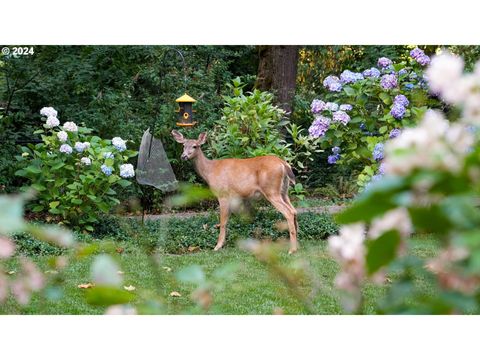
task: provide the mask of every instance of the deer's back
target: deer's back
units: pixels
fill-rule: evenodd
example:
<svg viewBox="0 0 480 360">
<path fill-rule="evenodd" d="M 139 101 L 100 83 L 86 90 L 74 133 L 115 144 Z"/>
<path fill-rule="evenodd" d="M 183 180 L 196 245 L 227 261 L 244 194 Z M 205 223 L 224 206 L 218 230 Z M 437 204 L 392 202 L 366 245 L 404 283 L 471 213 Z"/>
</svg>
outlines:
<svg viewBox="0 0 480 360">
<path fill-rule="evenodd" d="M 241 159 L 227 159 L 215 160 L 213 166 L 213 170 L 209 178 L 209 185 L 214 192 L 225 196 L 233 196 L 248 197 L 253 196 L 256 192 L 267 193 L 281 188 L 283 179 L 285 175 L 285 168 L 284 161 L 275 156 L 260 156 L 260 157 Z"/>
</svg>

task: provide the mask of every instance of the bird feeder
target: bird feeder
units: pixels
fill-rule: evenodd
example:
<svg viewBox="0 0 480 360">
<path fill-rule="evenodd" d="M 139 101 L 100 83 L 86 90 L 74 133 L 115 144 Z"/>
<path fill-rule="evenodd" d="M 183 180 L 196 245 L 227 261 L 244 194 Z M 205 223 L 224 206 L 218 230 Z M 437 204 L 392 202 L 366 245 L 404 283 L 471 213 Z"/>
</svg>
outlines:
<svg viewBox="0 0 480 360">
<path fill-rule="evenodd" d="M 179 104 L 179 108 L 175 111 L 179 113 L 178 118 L 176 125 L 184 127 L 194 126 L 196 123 L 193 118 L 193 114 L 196 110 L 193 110 L 193 103 L 197 101 L 186 93 L 182 96 L 175 100 Z"/>
</svg>

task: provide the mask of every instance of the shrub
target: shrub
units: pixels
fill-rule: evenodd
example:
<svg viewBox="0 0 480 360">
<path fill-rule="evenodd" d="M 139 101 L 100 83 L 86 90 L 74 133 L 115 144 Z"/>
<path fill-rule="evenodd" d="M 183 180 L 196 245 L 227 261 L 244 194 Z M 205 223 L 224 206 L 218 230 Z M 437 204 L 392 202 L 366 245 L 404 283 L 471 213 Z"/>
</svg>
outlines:
<svg viewBox="0 0 480 360">
<path fill-rule="evenodd" d="M 436 92 L 446 102 L 463 110 L 461 118 L 448 120 L 440 111 L 428 111 L 418 126 L 408 129 L 385 145 L 385 178 L 373 184 L 347 209 L 336 218 L 345 225 L 340 229 L 340 235 L 329 239 L 330 250 L 342 267 L 335 284 L 342 290 L 349 311 L 363 312 L 362 290 L 368 279 L 383 281 L 388 270 L 395 272 L 396 280 L 389 286 L 385 297 L 376 310 L 382 313 L 419 313 L 428 314 L 477 313 L 480 309 L 480 230 L 480 214 L 478 203 L 480 188 L 479 166 L 480 142 L 478 127 L 480 123 L 480 100 L 478 96 L 479 72 L 463 74 L 464 64 L 461 58 L 448 54 L 434 58 L 427 72 L 431 90 Z M 427 259 L 411 254 L 411 235 L 413 231 L 430 234 L 439 241 L 439 253 Z M 420 276 L 427 278 L 434 289 L 427 292 L 413 279 Z M 480 69 L 480 62 L 476 62 L 476 69 Z"/>
<path fill-rule="evenodd" d="M 93 231 L 93 224 L 97 222 L 99 212 L 108 213 L 113 205 L 120 204 L 114 186 L 119 185 L 125 188 L 131 184 L 127 179 L 134 176 L 133 166 L 126 161 L 137 153 L 126 149 L 126 142 L 120 138 L 105 140 L 91 134 L 92 130 L 85 127 L 78 127 L 74 122 L 65 122 L 61 128 L 56 111 L 52 108 L 43 108 L 41 114 L 48 117 L 44 126 L 45 130 L 38 130 L 34 133 L 41 134 L 42 142 L 38 144 L 22 148 L 22 156 L 16 156 L 23 168 L 15 173 L 29 179 L 32 187 L 38 192 L 35 202 L 31 208 L 32 212 L 47 212 L 52 215 L 45 220 L 58 220 L 75 228 Z"/>
<path fill-rule="evenodd" d="M 323 100 L 315 99 L 311 104 L 311 110 L 315 118 L 308 131 L 312 137 L 321 139 L 321 147 L 329 152 L 327 160 L 329 165 L 339 164 L 351 166 L 362 165 L 363 169 L 358 177 L 358 185 L 363 188 L 372 180 L 382 175 L 383 169 L 380 165 L 383 158 L 383 144 L 387 139 L 397 137 L 405 127 L 414 126 L 429 108 L 440 104 L 437 100 L 429 96 L 423 73 L 423 66 L 429 63 L 430 58 L 417 48 L 412 51 L 410 60 L 394 64 L 390 59 L 383 57 L 378 60 L 378 69 L 373 67 L 360 73 L 344 70 L 339 77 L 331 75 L 324 79 L 323 84 L 328 91 Z"/>
<path fill-rule="evenodd" d="M 211 136 L 211 146 L 210 155 L 217 158 L 245 158 L 266 155 L 275 155 L 288 161 L 300 172 L 306 168 L 307 163 L 313 161 L 313 152 L 318 152 L 317 145 L 318 140 L 310 138 L 300 126 L 290 123 L 283 110 L 273 104 L 274 94 L 256 89 L 246 94 L 242 91 L 244 86 L 239 77 L 228 85 L 234 96 L 224 96 L 225 104 L 220 122 L 218 121 Z M 286 139 L 287 132 L 291 139 L 289 144 Z"/>
</svg>

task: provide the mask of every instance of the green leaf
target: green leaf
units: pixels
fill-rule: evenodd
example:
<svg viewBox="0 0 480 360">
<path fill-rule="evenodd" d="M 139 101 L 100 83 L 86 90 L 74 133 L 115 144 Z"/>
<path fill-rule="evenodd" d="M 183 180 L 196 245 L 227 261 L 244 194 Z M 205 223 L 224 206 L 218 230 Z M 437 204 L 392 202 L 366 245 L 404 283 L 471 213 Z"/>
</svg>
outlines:
<svg viewBox="0 0 480 360">
<path fill-rule="evenodd" d="M 389 264 L 396 256 L 397 249 L 401 241 L 400 233 L 396 230 L 391 230 L 386 232 L 376 239 L 371 241 L 367 242 L 367 250 L 366 261 L 367 269 L 369 274 L 373 274 L 382 267 Z"/>
<path fill-rule="evenodd" d="M 46 187 L 40 184 L 32 184 L 32 186 L 35 190 L 40 191 L 45 191 L 46 189 Z"/>
<path fill-rule="evenodd" d="M 117 182 L 120 186 L 125 187 L 126 187 L 130 185 L 131 183 L 130 181 L 123 179 L 121 179 Z"/>
<path fill-rule="evenodd" d="M 120 289 L 113 287 L 101 286 L 97 286 L 86 291 L 86 300 L 90 305 L 103 306 L 107 306 L 117 304 L 124 304 L 132 301 L 135 299 L 135 295 L 133 293 Z"/>
<path fill-rule="evenodd" d="M 112 167 L 114 164 L 114 159 L 108 158 L 106 159 L 105 160 L 105 165 L 110 166 L 108 167 Z"/>
<path fill-rule="evenodd" d="M 388 94 L 384 92 L 380 92 L 382 93 L 379 93 L 379 97 L 386 105 L 390 105 L 392 102 L 391 96 Z"/>
<path fill-rule="evenodd" d="M 53 201 L 49 203 L 49 207 L 52 209 L 54 209 L 61 203 L 58 201 Z"/>
<path fill-rule="evenodd" d="M 345 92 L 348 96 L 354 96 L 356 93 L 356 91 L 351 87 L 348 86 L 343 88 Z"/>
<path fill-rule="evenodd" d="M 30 173 L 36 174 L 40 174 L 41 173 L 41 169 L 32 165 L 31 165 L 27 167 L 26 166 L 25 170 Z"/>
</svg>

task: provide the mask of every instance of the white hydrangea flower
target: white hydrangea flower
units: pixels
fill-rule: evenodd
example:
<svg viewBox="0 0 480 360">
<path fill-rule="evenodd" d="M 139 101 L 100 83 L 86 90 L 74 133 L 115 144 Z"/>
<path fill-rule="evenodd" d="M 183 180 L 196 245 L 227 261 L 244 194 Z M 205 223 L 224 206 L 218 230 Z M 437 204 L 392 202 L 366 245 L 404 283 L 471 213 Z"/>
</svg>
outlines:
<svg viewBox="0 0 480 360">
<path fill-rule="evenodd" d="M 132 164 L 122 164 L 120 167 L 120 176 L 123 178 L 130 178 L 135 176 L 135 173 L 134 168 Z"/>
<path fill-rule="evenodd" d="M 68 138 L 68 134 L 64 131 L 63 130 L 57 133 L 57 138 L 58 138 L 60 142 L 66 142 Z"/>
<path fill-rule="evenodd" d="M 46 117 L 54 117 L 56 118 L 58 114 L 56 110 L 52 107 L 44 107 L 40 110 L 40 114 Z"/>
<path fill-rule="evenodd" d="M 436 93 L 440 93 L 445 100 L 454 103 L 458 101 L 458 95 L 456 95 L 450 90 L 453 88 L 458 88 L 458 83 L 461 79 L 464 67 L 464 62 L 462 58 L 447 52 L 438 56 L 434 56 L 429 67 L 426 71 L 429 86 L 432 92 Z"/>
<path fill-rule="evenodd" d="M 329 249 L 332 254 L 339 259 L 346 260 L 362 259 L 364 254 L 365 226 L 363 223 L 355 223 L 341 227 L 339 235 L 330 236 L 328 240 L 329 245 Z"/>
<path fill-rule="evenodd" d="M 370 238 L 374 239 L 380 236 L 384 233 L 390 230 L 397 230 L 403 238 L 407 237 L 413 232 L 412 225 L 408 211 L 404 208 L 398 208 L 387 212 L 382 216 L 373 220 L 368 234 Z"/>
<path fill-rule="evenodd" d="M 49 128 L 51 128 L 59 126 L 60 122 L 57 118 L 53 116 L 49 116 L 47 119 L 46 123 L 46 127 Z"/>
<path fill-rule="evenodd" d="M 88 166 L 89 165 L 91 165 L 91 159 L 87 157 L 82 157 L 81 159 L 81 163 Z"/>
<path fill-rule="evenodd" d="M 112 140 L 112 144 L 118 151 L 122 151 L 126 150 L 126 141 L 119 137 L 114 137 Z"/>
<path fill-rule="evenodd" d="M 72 132 L 77 132 L 78 130 L 78 129 L 77 125 L 73 122 L 65 122 L 63 126 L 64 130 Z"/>
<path fill-rule="evenodd" d="M 59 151 L 63 153 L 70 154 L 71 154 L 73 150 L 71 146 L 67 144 L 62 144 L 60 147 Z"/>
</svg>

